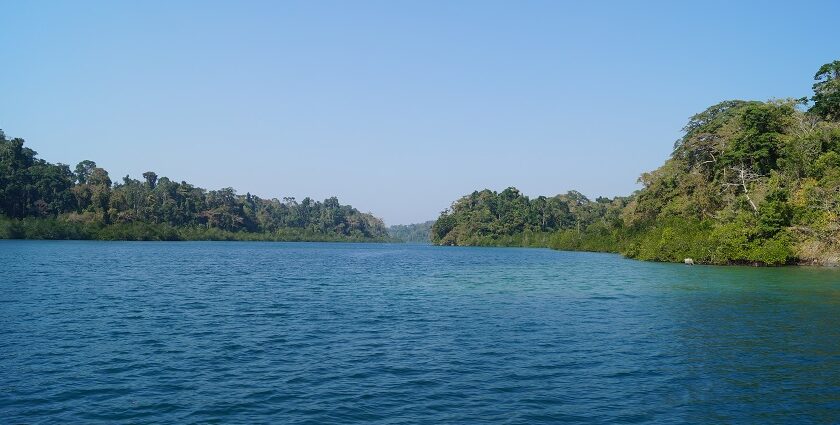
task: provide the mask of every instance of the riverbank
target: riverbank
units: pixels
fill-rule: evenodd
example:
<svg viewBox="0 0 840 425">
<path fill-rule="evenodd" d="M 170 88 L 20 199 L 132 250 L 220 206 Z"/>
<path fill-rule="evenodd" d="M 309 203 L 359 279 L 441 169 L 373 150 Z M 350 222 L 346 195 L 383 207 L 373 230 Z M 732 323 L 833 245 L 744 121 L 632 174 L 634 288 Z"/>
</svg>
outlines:
<svg viewBox="0 0 840 425">
<path fill-rule="evenodd" d="M 698 265 L 727 265 L 760 267 L 803 266 L 840 267 L 840 256 L 829 245 L 808 240 L 787 239 L 780 243 L 766 243 L 759 245 L 751 245 L 747 242 L 724 244 L 706 234 L 684 234 L 674 231 L 672 227 L 663 225 L 655 232 L 636 232 L 599 229 L 586 231 L 564 230 L 553 232 L 525 232 L 497 237 L 472 237 L 460 239 L 455 243 L 437 243 L 443 245 L 496 247 L 528 247 L 547 248 L 563 251 L 616 253 L 633 260 L 670 263 L 683 263 L 686 258 L 691 258 Z"/>
<path fill-rule="evenodd" d="M 0 239 L 57 240 L 100 240 L 143 241 L 262 241 L 285 242 L 395 242 L 391 237 L 381 237 L 375 238 L 358 235 L 347 235 L 295 228 L 283 228 L 270 232 L 232 232 L 215 228 L 199 227 L 175 227 L 171 225 L 139 222 L 127 223 L 105 224 L 97 222 L 75 222 L 51 218 L 37 218 L 11 219 L 0 217 Z"/>
</svg>

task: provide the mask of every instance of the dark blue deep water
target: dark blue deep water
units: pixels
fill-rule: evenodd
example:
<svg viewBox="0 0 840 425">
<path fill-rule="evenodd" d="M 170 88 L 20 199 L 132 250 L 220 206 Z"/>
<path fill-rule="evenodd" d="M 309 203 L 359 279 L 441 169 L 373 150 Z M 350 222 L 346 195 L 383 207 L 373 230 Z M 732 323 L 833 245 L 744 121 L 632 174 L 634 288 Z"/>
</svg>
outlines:
<svg viewBox="0 0 840 425">
<path fill-rule="evenodd" d="M 767 269 L 690 266 L 638 262 L 611 255 L 530 249 L 450 248 L 405 245 L 212 242 L 176 243 L 0 241 L 0 423 L 312 423 L 517 423 L 745 423 L 840 424 L 840 270 L 804 268 Z"/>
</svg>

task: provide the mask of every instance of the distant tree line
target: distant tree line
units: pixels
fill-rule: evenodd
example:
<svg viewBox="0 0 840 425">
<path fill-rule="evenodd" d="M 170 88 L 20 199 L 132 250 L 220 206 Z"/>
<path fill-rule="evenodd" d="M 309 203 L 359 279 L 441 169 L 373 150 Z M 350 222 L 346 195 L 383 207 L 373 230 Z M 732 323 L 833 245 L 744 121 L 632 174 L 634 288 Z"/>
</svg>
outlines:
<svg viewBox="0 0 840 425">
<path fill-rule="evenodd" d="M 431 220 L 423 223 L 410 224 L 406 225 L 394 225 L 389 227 L 388 230 L 391 237 L 397 240 L 410 243 L 430 243 L 430 230 L 435 221 Z"/>
<path fill-rule="evenodd" d="M 37 157 L 37 153 L 24 145 L 24 140 L 19 138 L 8 139 L 0 130 L 0 237 L 143 239 L 243 239 L 301 240 L 388 240 L 387 229 L 381 219 L 342 204 L 334 196 L 321 202 L 308 198 L 298 201 L 294 198 L 264 199 L 250 194 L 240 195 L 233 189 L 208 190 L 183 182 L 176 182 L 150 171 L 142 174 L 142 181 L 124 176 L 119 182 L 112 182 L 108 172 L 90 160 L 81 161 L 73 170 L 66 164 L 53 164 Z"/>
<path fill-rule="evenodd" d="M 733 100 L 721 102 L 690 118 L 669 159 L 660 168 L 639 177 L 643 188 L 626 198 L 590 200 L 576 192 L 553 197 L 530 199 L 511 187 L 499 193 L 485 190 L 462 197 L 440 216 L 431 229 L 433 243 L 448 245 L 515 245 L 548 246 L 563 249 L 620 252 L 629 257 L 657 261 L 682 261 L 685 257 L 709 264 L 784 264 L 791 263 L 840 264 L 840 60 L 822 66 L 816 74 L 813 97 L 765 102 Z"/>
</svg>

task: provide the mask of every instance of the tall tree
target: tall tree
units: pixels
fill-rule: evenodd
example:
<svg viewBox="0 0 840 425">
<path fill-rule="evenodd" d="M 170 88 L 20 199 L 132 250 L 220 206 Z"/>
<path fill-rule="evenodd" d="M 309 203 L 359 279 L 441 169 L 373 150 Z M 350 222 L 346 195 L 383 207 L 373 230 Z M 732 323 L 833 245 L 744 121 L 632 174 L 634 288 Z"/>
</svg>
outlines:
<svg viewBox="0 0 840 425">
<path fill-rule="evenodd" d="M 87 183 L 88 177 L 95 168 L 97 168 L 97 164 L 93 161 L 89 160 L 85 160 L 80 162 L 76 165 L 75 170 L 76 179 L 79 184 L 83 184 Z"/>
<path fill-rule="evenodd" d="M 833 120 L 840 120 L 840 59 L 821 66 L 813 78 L 818 81 L 813 86 L 814 95 L 812 98 L 814 104 L 810 111 L 815 113 L 824 119 Z"/>
<path fill-rule="evenodd" d="M 150 190 L 154 190 L 158 179 L 158 175 L 154 172 L 152 171 L 147 171 L 142 174 Z"/>
</svg>

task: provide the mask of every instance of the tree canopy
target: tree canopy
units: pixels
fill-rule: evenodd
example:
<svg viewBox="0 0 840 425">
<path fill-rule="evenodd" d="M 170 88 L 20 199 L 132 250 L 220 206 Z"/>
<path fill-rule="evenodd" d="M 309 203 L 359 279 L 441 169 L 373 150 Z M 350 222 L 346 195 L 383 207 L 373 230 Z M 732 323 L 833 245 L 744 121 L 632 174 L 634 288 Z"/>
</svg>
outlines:
<svg viewBox="0 0 840 425">
<path fill-rule="evenodd" d="M 98 230 L 89 233 L 90 238 L 107 233 L 107 226 L 150 225 L 154 228 L 191 229 L 192 235 L 201 238 L 202 230 L 215 230 L 235 235 L 244 233 L 274 235 L 281 240 L 285 234 L 295 239 L 384 240 L 389 237 L 383 221 L 368 213 L 362 213 L 348 205 L 341 205 L 336 197 L 332 197 L 321 202 L 306 198 L 299 202 L 295 198 L 265 199 L 250 194 L 240 195 L 232 188 L 208 190 L 194 186 L 184 181 L 176 182 L 150 171 L 143 173 L 143 181 L 126 176 L 116 183 L 112 181 L 107 171 L 90 160 L 80 161 L 73 171 L 66 164 L 52 164 L 38 158 L 36 152 L 24 146 L 24 139 L 8 139 L 0 130 L 0 215 L 19 220 L 35 218 L 57 222 L 65 226 L 75 224 Z M 141 231 L 129 237 L 145 238 L 149 237 Z M 71 236 L 57 232 L 56 237 Z M 26 237 L 25 232 L 16 236 Z M 181 232 L 176 238 L 187 233 Z"/>
<path fill-rule="evenodd" d="M 822 65 L 813 78 L 818 81 L 813 86 L 814 94 L 811 99 L 814 103 L 811 111 L 824 119 L 837 121 L 840 120 L 840 60 Z"/>
<path fill-rule="evenodd" d="M 706 263 L 784 264 L 794 262 L 840 264 L 840 93 L 840 60 L 821 66 L 815 77 L 813 104 L 804 111 L 799 100 L 775 100 L 766 102 L 735 100 L 720 102 L 691 117 L 684 128 L 684 136 L 675 143 L 671 157 L 660 167 L 639 177 L 642 189 L 626 198 L 589 200 L 578 193 L 530 199 L 511 187 L 500 193 L 485 190 L 462 197 L 440 216 L 432 228 L 432 240 L 439 244 L 476 245 L 534 245 L 558 248 L 620 252 L 632 258 L 663 261 L 682 261 L 685 257 Z"/>
</svg>

